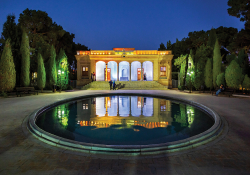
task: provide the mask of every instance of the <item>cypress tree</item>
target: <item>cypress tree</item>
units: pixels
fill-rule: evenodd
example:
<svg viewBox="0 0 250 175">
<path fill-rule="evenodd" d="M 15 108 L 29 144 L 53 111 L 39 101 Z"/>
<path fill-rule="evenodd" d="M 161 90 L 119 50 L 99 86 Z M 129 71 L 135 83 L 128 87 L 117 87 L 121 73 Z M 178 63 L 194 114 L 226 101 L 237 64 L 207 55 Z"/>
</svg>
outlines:
<svg viewBox="0 0 250 175">
<path fill-rule="evenodd" d="M 56 52 L 54 47 L 52 44 L 51 49 L 49 64 L 49 83 L 51 87 L 55 84 L 57 83 L 57 77 L 56 62 Z"/>
<path fill-rule="evenodd" d="M 0 91 L 12 91 L 15 86 L 16 82 L 16 74 L 15 67 L 12 54 L 11 49 L 10 39 L 7 39 L 5 43 L 5 45 L 1 56 L 0 65 Z"/>
<path fill-rule="evenodd" d="M 193 59 L 191 55 L 192 55 L 192 50 L 191 50 L 189 55 L 188 58 L 188 65 L 186 73 L 186 83 L 187 87 L 188 87 L 192 86 L 192 84 L 194 81 L 194 75 L 195 77 L 194 70 L 194 66 L 195 68 L 193 61 Z"/>
<path fill-rule="evenodd" d="M 246 74 L 243 81 L 242 86 L 242 88 L 246 90 L 250 90 L 250 79 L 247 74 Z"/>
<path fill-rule="evenodd" d="M 40 53 L 38 55 L 38 61 L 37 76 L 37 83 L 39 90 L 40 88 L 42 93 L 43 91 L 44 86 L 45 88 L 46 80 L 46 74 L 44 64 L 43 59 Z"/>
<path fill-rule="evenodd" d="M 242 49 L 239 53 L 237 58 L 236 59 L 237 63 L 238 63 L 242 70 L 242 74 L 244 75 L 248 73 L 249 65 L 249 61 L 248 56 L 245 52 L 245 49 Z"/>
<path fill-rule="evenodd" d="M 29 39 L 26 33 L 26 32 L 23 31 L 21 46 L 20 51 L 22 55 L 21 60 L 21 86 L 28 87 L 30 84 L 30 58 L 29 43 Z"/>
<path fill-rule="evenodd" d="M 197 50 L 194 58 L 195 62 L 195 69 L 194 86 L 197 90 L 198 89 L 203 85 L 204 85 L 204 71 L 207 60 L 209 56 L 210 54 L 211 56 L 211 50 L 204 46 L 206 45 L 201 45 Z"/>
<path fill-rule="evenodd" d="M 186 71 L 186 64 L 187 60 L 185 58 L 181 64 L 180 73 L 180 85 L 183 86 L 185 85 L 185 81 Z M 186 56 L 187 55 L 183 56 L 186 57 Z"/>
<path fill-rule="evenodd" d="M 213 82 L 212 69 L 212 63 L 211 59 L 208 59 L 205 66 L 205 74 L 204 72 L 205 86 L 208 88 L 210 88 L 210 92 L 213 86 Z"/>
<path fill-rule="evenodd" d="M 227 68 L 225 74 L 225 79 L 228 87 L 236 89 L 239 88 L 239 87 L 242 82 L 243 78 L 242 71 L 238 63 L 234 60 L 232 60 L 230 64 Z"/>
<path fill-rule="evenodd" d="M 216 83 L 218 87 L 219 86 L 222 84 L 225 86 L 225 73 L 220 73 L 217 77 Z"/>
<path fill-rule="evenodd" d="M 68 59 L 63 49 L 61 49 L 58 56 L 58 63 L 57 70 L 61 71 L 60 72 L 60 74 L 59 74 L 57 79 L 58 85 L 59 85 L 61 89 L 67 89 L 68 87 L 69 78 L 68 75 L 69 71 L 68 70 Z"/>
<path fill-rule="evenodd" d="M 216 81 L 217 77 L 221 72 L 221 67 L 222 59 L 220 51 L 220 47 L 218 41 L 218 39 L 216 39 L 216 40 L 213 53 L 213 87 L 216 88 Z"/>
</svg>

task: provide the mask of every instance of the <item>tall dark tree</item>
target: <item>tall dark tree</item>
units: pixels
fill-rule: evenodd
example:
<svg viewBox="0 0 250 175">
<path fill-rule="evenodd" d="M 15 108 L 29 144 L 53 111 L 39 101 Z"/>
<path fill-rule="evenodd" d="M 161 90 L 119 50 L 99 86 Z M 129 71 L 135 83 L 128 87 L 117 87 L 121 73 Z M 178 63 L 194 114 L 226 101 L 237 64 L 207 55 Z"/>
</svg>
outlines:
<svg viewBox="0 0 250 175">
<path fill-rule="evenodd" d="M 41 92 L 43 92 L 43 88 L 45 87 L 46 81 L 46 73 L 44 65 L 44 62 L 41 54 L 39 52 L 38 54 L 38 59 L 37 57 L 38 62 L 37 73 L 37 85 L 40 90 L 41 88 Z"/>
<path fill-rule="evenodd" d="M 170 39 L 167 43 L 167 48 L 165 49 L 169 50 L 172 50 L 172 45 Z"/>
<path fill-rule="evenodd" d="M 62 49 L 61 49 L 58 55 L 57 60 L 57 65 L 58 75 L 57 82 L 58 86 L 62 89 L 67 89 L 69 81 L 69 77 L 68 64 L 68 59 L 66 55 L 64 50 Z"/>
<path fill-rule="evenodd" d="M 242 70 L 242 74 L 244 75 L 248 73 L 249 67 L 249 60 L 248 56 L 245 52 L 245 49 L 241 49 L 241 51 L 239 53 L 237 58 L 236 59 L 237 63 L 238 63 Z"/>
<path fill-rule="evenodd" d="M 26 33 L 27 32 L 23 32 L 21 46 L 20 51 L 22 55 L 21 62 L 21 86 L 28 87 L 30 84 L 30 54 L 29 43 L 29 39 Z"/>
<path fill-rule="evenodd" d="M 229 0 L 228 2 L 228 6 L 230 6 L 230 8 L 228 8 L 228 11 L 229 15 L 234 16 L 241 19 L 239 20 L 245 22 L 245 28 L 246 30 L 250 30 L 250 21 L 249 0 Z"/>
<path fill-rule="evenodd" d="M 213 55 L 213 85 L 215 89 L 217 85 L 216 83 L 217 77 L 221 72 L 221 68 L 222 60 L 220 50 L 220 46 L 218 42 L 218 38 L 215 43 Z"/>
<path fill-rule="evenodd" d="M 158 48 L 158 52 L 159 51 L 167 50 L 164 44 L 162 42 L 160 45 L 160 48 Z"/>
<path fill-rule="evenodd" d="M 2 55 L 1 54 L 0 65 L 0 91 L 12 91 L 16 84 L 16 74 L 15 67 L 12 54 L 11 48 L 10 39 L 7 39 L 5 43 L 4 49 Z"/>
<path fill-rule="evenodd" d="M 57 83 L 57 76 L 56 61 L 56 52 L 54 47 L 52 44 L 51 49 L 51 51 L 49 63 L 49 83 L 51 87 L 55 84 Z"/>
<path fill-rule="evenodd" d="M 239 65 L 234 59 L 227 68 L 225 74 L 225 79 L 228 87 L 236 89 L 238 89 L 240 86 L 244 77 L 242 74 L 242 70 Z"/>
<path fill-rule="evenodd" d="M 21 63 L 20 44 L 21 44 L 22 36 L 22 32 L 20 26 L 16 24 L 15 19 L 16 19 L 15 15 L 9 15 L 8 14 L 7 19 L 3 26 L 3 29 L 0 41 L 1 42 L 0 44 L 2 47 L 0 46 L 0 52 L 2 52 L 3 46 L 4 46 L 7 39 L 10 39 L 11 49 L 16 71 L 16 84 L 19 85 L 20 85 Z"/>
<path fill-rule="evenodd" d="M 195 65 L 195 70 L 194 85 L 196 89 L 198 89 L 205 84 L 204 79 L 204 71 L 206 63 L 208 59 L 212 54 L 212 50 L 210 46 L 206 47 L 204 44 L 198 48 L 194 57 Z"/>
<path fill-rule="evenodd" d="M 211 90 L 213 86 L 213 78 L 212 71 L 213 73 L 212 68 L 212 60 L 210 59 L 208 59 L 205 66 L 204 73 L 205 86 Z"/>
</svg>

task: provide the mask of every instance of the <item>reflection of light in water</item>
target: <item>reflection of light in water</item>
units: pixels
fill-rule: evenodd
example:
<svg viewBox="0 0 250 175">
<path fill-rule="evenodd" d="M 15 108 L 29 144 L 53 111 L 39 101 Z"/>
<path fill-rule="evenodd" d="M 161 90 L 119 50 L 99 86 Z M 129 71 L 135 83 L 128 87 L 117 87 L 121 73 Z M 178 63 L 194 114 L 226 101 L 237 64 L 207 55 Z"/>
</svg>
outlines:
<svg viewBox="0 0 250 175">
<path fill-rule="evenodd" d="M 137 117 L 142 115 L 142 114 L 147 117 L 153 115 L 153 101 L 154 99 L 150 97 L 146 97 L 130 96 L 132 97 L 124 96 L 114 96 L 110 97 L 100 97 L 96 98 L 96 115 L 100 117 L 103 116 L 117 116 L 117 114 L 122 117 L 126 117 L 130 115 L 130 114 Z M 84 104 L 82 109 L 88 109 L 88 104 Z M 131 105 L 130 107 L 130 103 L 131 101 Z"/>
<path fill-rule="evenodd" d="M 137 103 L 138 99 L 137 96 L 131 96 L 131 115 L 134 116 L 140 116 L 141 114 L 141 108 L 138 108 L 137 104 L 139 103 Z"/>
<path fill-rule="evenodd" d="M 193 123 L 194 119 L 194 107 L 190 106 L 187 106 L 187 114 L 189 126 L 190 128 L 192 123 Z"/>
<path fill-rule="evenodd" d="M 111 118 L 107 118 L 103 121 L 79 121 L 79 125 L 82 126 L 95 126 L 97 128 L 106 128 L 111 126 L 112 125 L 120 125 L 120 127 L 114 129 L 129 128 L 133 129 L 132 128 L 131 126 L 141 126 L 146 128 L 151 129 L 159 127 L 166 127 L 170 124 L 169 123 L 165 121 L 157 122 L 146 122 L 145 120 L 143 121 L 125 120 L 126 119 L 119 120 L 121 119 L 113 120 L 108 120 Z M 104 116 L 103 118 L 105 118 Z"/>
<path fill-rule="evenodd" d="M 147 116 L 152 116 L 153 114 L 153 101 L 154 99 L 150 97 L 146 97 L 145 99 L 144 97 L 144 104 L 143 111 L 143 115 L 149 117 Z"/>
<path fill-rule="evenodd" d="M 110 108 L 108 108 L 108 116 L 117 116 L 117 108 L 118 108 L 117 104 L 117 100 L 118 100 L 117 96 L 112 96 L 110 102 L 109 100 L 110 104 Z"/>
<path fill-rule="evenodd" d="M 96 99 L 96 115 L 101 116 L 105 116 L 106 112 L 105 104 L 103 103 L 105 103 L 104 98 L 106 97 L 99 97 L 97 98 Z"/>
<path fill-rule="evenodd" d="M 119 115 L 125 117 L 129 116 L 130 110 L 130 104 L 129 97 L 119 96 Z"/>
</svg>

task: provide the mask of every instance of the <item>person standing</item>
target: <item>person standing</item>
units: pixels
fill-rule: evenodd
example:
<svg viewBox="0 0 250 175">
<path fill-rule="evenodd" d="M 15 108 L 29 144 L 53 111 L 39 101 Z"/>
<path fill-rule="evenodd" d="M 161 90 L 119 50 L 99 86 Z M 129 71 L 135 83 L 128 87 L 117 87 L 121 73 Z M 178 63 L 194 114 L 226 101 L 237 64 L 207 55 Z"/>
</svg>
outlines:
<svg viewBox="0 0 250 175">
<path fill-rule="evenodd" d="M 112 89 L 112 84 L 113 84 L 112 80 L 109 81 L 110 89 L 111 91 Z"/>
<path fill-rule="evenodd" d="M 115 85 L 116 87 L 115 81 L 114 79 L 113 84 L 113 90 L 115 90 Z"/>
<path fill-rule="evenodd" d="M 144 73 L 144 81 L 146 81 L 146 73 Z"/>
<path fill-rule="evenodd" d="M 96 81 L 95 71 L 94 73 L 93 71 L 93 81 Z"/>
<path fill-rule="evenodd" d="M 91 73 L 91 79 L 93 83 L 93 73 Z"/>
</svg>

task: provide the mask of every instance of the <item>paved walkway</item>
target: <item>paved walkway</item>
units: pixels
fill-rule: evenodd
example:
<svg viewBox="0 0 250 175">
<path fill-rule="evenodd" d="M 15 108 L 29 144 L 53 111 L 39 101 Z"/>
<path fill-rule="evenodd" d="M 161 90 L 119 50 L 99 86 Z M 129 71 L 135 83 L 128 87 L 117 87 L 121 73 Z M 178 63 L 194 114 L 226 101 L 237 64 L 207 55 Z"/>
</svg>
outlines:
<svg viewBox="0 0 250 175">
<path fill-rule="evenodd" d="M 79 154 L 54 147 L 46 144 L 33 137 L 26 129 L 25 124 L 28 115 L 33 111 L 47 104 L 67 98 L 92 93 L 105 93 L 110 91 L 85 91 L 67 92 L 52 94 L 34 95 L 16 98 L 0 98 L 0 174 L 32 174 L 36 175 L 41 174 L 109 174 L 158 174 L 162 175 L 167 174 L 226 174 L 250 174 L 250 102 L 250 98 L 239 98 L 217 97 L 209 95 L 181 93 L 173 90 L 161 91 L 149 91 L 145 90 L 140 92 L 155 94 L 165 94 L 201 103 L 216 111 L 220 115 L 228 121 L 229 130 L 225 137 L 213 144 L 210 144 L 205 148 L 186 153 L 179 153 L 175 155 L 167 155 L 163 157 L 136 157 L 127 159 L 122 159 L 117 156 L 96 156 Z"/>
</svg>

